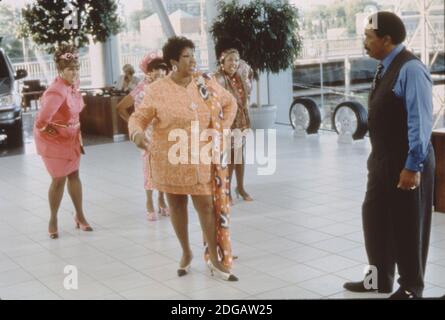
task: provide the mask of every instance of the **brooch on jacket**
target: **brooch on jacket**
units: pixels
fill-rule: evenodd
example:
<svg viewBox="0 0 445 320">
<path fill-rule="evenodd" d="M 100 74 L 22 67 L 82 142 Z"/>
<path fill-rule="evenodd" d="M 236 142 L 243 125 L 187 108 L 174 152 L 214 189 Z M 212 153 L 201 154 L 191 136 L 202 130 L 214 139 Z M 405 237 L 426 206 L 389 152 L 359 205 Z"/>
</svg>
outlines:
<svg viewBox="0 0 445 320">
<path fill-rule="evenodd" d="M 207 80 L 211 79 L 211 76 L 207 73 L 203 73 L 199 75 L 198 75 L 196 79 L 196 83 L 200 94 L 201 96 L 204 100 L 208 100 L 209 96 L 209 91 L 206 85 L 206 78 Z"/>
</svg>

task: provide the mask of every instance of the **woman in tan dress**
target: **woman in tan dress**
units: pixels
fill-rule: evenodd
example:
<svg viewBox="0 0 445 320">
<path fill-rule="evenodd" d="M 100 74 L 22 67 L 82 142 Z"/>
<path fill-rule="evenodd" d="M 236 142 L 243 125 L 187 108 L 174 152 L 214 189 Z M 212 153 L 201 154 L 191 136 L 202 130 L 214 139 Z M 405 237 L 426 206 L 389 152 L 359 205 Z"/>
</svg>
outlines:
<svg viewBox="0 0 445 320">
<path fill-rule="evenodd" d="M 248 106 L 251 89 L 251 84 L 253 76 L 252 70 L 245 62 L 240 59 L 240 55 L 237 49 L 230 48 L 221 52 L 219 59 L 220 64 L 218 70 L 214 76 L 216 80 L 236 98 L 238 108 L 236 117 L 230 129 L 238 129 L 242 132 L 251 128 L 248 110 Z M 229 166 L 229 176 L 231 181 L 233 171 L 235 171 L 237 183 L 235 191 L 238 198 L 241 196 L 244 201 L 253 201 L 252 197 L 247 193 L 244 187 L 244 182 L 245 160 L 244 161 L 245 138 L 240 139 L 236 139 L 232 142 L 231 159 Z"/>
<path fill-rule="evenodd" d="M 131 116 L 129 122 L 130 139 L 140 148 L 144 149 L 147 143 L 144 132 L 149 124 L 153 123 L 153 131 L 149 161 L 150 175 L 155 189 L 166 193 L 173 226 L 183 251 L 178 272 L 179 277 L 187 274 L 193 257 L 189 241 L 187 203 L 189 194 L 199 217 L 204 236 L 208 246 L 208 265 L 212 273 L 227 281 L 238 281 L 236 277 L 230 273 L 231 257 L 230 247 L 222 250 L 218 240 L 229 242 L 227 215 L 215 215 L 215 200 L 224 200 L 224 195 L 220 193 L 218 199 L 214 198 L 215 190 L 215 181 L 222 183 L 214 173 L 214 164 L 196 161 L 193 134 L 200 134 L 207 129 L 213 127 L 230 128 L 236 113 L 237 104 L 233 96 L 212 79 L 204 80 L 202 76 L 196 77 L 196 61 L 194 57 L 194 43 L 183 37 L 174 37 L 169 39 L 163 49 L 164 60 L 173 71 L 170 75 L 146 87 L 146 93 L 142 104 Z M 180 132 L 186 133 L 186 148 L 185 161 L 176 162 L 178 139 L 174 134 Z M 204 141 L 198 141 L 199 150 L 208 145 L 209 139 Z M 191 132 L 198 126 L 199 132 Z M 210 108 L 210 100 L 215 102 Z M 228 208 L 223 208 L 225 214 Z"/>
</svg>

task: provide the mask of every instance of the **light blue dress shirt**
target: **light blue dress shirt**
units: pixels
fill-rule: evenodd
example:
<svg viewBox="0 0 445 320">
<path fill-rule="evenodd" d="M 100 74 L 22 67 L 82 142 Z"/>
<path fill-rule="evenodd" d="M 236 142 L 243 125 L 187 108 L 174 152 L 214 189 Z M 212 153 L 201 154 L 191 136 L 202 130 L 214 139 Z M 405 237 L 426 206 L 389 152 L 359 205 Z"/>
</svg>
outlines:
<svg viewBox="0 0 445 320">
<path fill-rule="evenodd" d="M 423 171 L 423 164 L 427 155 L 430 138 L 432 133 L 433 115 L 432 89 L 433 83 L 429 72 L 423 63 L 417 59 L 409 61 L 403 65 L 401 69 L 393 90 L 396 96 L 402 98 L 407 111 L 409 151 L 405 164 L 405 168 L 409 170 L 419 172 Z M 404 48 L 404 44 L 400 44 L 395 48 L 381 62 L 384 68 L 382 72 L 382 77 L 394 59 Z"/>
</svg>

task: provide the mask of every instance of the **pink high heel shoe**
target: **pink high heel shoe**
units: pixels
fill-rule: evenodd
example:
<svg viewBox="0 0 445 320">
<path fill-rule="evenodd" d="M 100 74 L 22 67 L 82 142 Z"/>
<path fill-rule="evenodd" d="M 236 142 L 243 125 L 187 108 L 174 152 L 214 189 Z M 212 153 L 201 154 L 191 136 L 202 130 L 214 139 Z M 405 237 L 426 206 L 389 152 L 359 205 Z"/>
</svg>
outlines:
<svg viewBox="0 0 445 320">
<path fill-rule="evenodd" d="M 161 206 L 159 209 L 159 213 L 160 215 L 165 217 L 169 217 L 170 215 L 169 209 L 166 207 L 162 208 Z"/>
<path fill-rule="evenodd" d="M 54 232 L 49 232 L 49 235 L 50 239 L 58 239 L 58 231 Z"/>
<path fill-rule="evenodd" d="M 50 239 L 57 239 L 59 237 L 58 232 L 57 225 L 56 227 L 56 231 L 52 232 L 51 233 L 48 229 L 48 234 Z"/>
<path fill-rule="evenodd" d="M 147 219 L 150 221 L 154 221 L 158 220 L 158 217 L 156 212 L 154 211 L 152 212 L 148 211 L 147 214 Z"/>
<path fill-rule="evenodd" d="M 84 224 L 79 221 L 77 217 L 76 218 L 75 216 L 74 221 L 75 219 L 76 229 L 81 229 L 82 231 L 89 232 L 93 231 L 93 228 L 88 224 Z"/>
</svg>

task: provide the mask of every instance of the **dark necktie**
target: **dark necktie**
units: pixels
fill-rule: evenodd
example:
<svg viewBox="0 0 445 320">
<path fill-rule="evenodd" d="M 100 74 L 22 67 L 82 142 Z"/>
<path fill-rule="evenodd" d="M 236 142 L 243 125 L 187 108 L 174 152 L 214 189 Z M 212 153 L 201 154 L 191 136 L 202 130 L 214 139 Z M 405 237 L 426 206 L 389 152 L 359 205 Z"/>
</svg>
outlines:
<svg viewBox="0 0 445 320">
<path fill-rule="evenodd" d="M 382 64 L 378 64 L 376 73 L 375 74 L 372 84 L 371 91 L 374 91 L 376 87 L 378 82 L 381 78 L 384 67 Z"/>
</svg>

